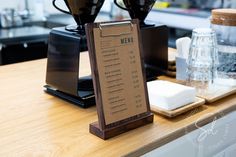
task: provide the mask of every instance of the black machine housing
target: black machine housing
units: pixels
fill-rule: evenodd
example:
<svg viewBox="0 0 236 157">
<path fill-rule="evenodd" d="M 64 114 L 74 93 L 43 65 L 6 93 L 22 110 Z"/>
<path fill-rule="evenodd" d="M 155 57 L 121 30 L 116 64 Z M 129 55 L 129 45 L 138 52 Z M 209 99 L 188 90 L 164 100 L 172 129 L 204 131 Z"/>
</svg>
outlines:
<svg viewBox="0 0 236 157">
<path fill-rule="evenodd" d="M 48 51 L 48 58 L 47 67 L 46 80 L 45 91 L 51 94 L 59 97 L 74 103 L 80 106 L 85 108 L 95 104 L 95 98 L 92 85 L 92 80 L 91 76 L 79 78 L 79 65 L 80 53 L 87 50 L 86 41 L 85 35 L 81 35 L 74 32 L 65 31 L 65 27 L 60 27 L 58 28 L 54 28 L 50 33 Z"/>
<path fill-rule="evenodd" d="M 152 25 L 144 26 L 140 28 L 142 40 L 144 61 L 146 68 L 146 77 L 147 81 L 153 80 L 157 78 L 156 77 L 167 73 L 168 67 L 168 28 L 166 25 L 160 24 L 156 23 L 158 24 Z"/>
</svg>

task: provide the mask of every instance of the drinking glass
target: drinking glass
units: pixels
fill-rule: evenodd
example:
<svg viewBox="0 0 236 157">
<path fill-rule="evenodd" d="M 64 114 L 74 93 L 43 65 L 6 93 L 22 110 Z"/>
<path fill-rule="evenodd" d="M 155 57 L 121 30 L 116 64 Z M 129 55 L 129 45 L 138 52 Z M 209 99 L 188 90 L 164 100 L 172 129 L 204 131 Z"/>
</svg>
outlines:
<svg viewBox="0 0 236 157">
<path fill-rule="evenodd" d="M 209 88 L 213 83 L 215 77 L 217 66 L 218 61 L 217 50 L 217 46 L 216 35 L 214 31 L 212 29 L 208 28 L 198 28 L 193 30 L 192 35 L 192 39 L 191 41 L 189 55 L 187 61 L 187 81 L 188 85 L 195 87 L 196 87 L 197 90 L 203 90 L 203 91 Z"/>
</svg>

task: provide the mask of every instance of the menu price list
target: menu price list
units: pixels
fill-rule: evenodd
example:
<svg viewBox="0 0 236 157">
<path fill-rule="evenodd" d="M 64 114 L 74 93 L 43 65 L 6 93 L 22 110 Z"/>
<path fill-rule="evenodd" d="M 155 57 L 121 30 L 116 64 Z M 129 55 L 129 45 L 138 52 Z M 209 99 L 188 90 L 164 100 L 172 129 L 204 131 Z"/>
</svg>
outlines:
<svg viewBox="0 0 236 157">
<path fill-rule="evenodd" d="M 140 57 L 140 53 L 139 46 L 137 40 L 138 38 L 137 33 L 133 33 L 116 36 L 111 36 L 101 37 L 100 31 L 98 28 L 94 28 L 94 38 L 96 38 L 95 43 L 97 66 L 99 77 L 102 98 L 102 102 L 106 125 L 108 125 L 127 118 L 143 113 L 147 111 L 147 103 L 145 95 L 144 84 Z M 137 31 L 136 27 L 132 31 Z"/>
</svg>

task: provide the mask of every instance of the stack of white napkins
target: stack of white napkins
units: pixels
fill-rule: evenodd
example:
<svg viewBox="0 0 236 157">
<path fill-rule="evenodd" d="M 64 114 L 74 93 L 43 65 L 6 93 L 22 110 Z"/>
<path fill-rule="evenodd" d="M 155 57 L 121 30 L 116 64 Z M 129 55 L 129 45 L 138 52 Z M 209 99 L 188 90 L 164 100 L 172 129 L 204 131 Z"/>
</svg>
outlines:
<svg viewBox="0 0 236 157">
<path fill-rule="evenodd" d="M 159 80 L 155 80 L 147 83 L 149 99 L 151 105 L 156 106 L 162 108 L 166 110 L 173 110 L 175 109 L 194 102 L 195 100 L 196 91 L 195 88 L 190 87 L 166 81 Z"/>
</svg>

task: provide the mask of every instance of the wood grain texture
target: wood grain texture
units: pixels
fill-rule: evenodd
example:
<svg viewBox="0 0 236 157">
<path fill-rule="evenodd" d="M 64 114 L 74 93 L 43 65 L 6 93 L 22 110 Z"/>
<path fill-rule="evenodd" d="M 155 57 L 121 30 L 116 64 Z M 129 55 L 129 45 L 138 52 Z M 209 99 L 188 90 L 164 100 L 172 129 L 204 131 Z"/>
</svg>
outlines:
<svg viewBox="0 0 236 157">
<path fill-rule="evenodd" d="M 56 157 L 101 156 L 138 156 L 173 140 L 195 129 L 194 122 L 202 118 L 197 125 L 204 125 L 212 121 L 214 115 L 220 118 L 221 112 L 225 115 L 230 112 L 236 110 L 236 96 L 235 94 L 215 102 L 210 105 L 201 107 L 196 110 L 187 113 L 172 119 L 170 119 L 155 115 L 154 118 L 154 123 L 128 132 L 111 139 L 104 141 L 97 137 L 89 133 L 89 124 L 97 120 L 97 116 L 95 107 L 84 109 L 73 105 L 43 92 L 43 85 L 45 84 L 46 64 L 46 59 L 4 66 L 0 66 L 0 152 L 0 156 L 23 157 Z"/>
</svg>

